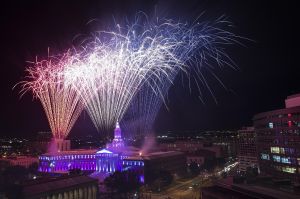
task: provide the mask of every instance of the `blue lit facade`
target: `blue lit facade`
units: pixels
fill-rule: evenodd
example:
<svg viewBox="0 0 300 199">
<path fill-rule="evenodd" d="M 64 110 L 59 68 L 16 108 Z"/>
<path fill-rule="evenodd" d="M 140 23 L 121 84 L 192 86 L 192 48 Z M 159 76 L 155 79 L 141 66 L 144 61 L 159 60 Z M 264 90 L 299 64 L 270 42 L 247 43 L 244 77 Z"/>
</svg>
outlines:
<svg viewBox="0 0 300 199">
<path fill-rule="evenodd" d="M 92 152 L 94 151 L 88 150 L 90 151 L 65 151 L 60 153 L 54 154 L 45 154 L 40 156 L 39 159 L 39 171 L 42 172 L 54 172 L 52 173 L 67 172 L 73 169 L 80 169 L 84 171 L 95 171 L 97 170 L 96 161 L 96 155 Z"/>
<path fill-rule="evenodd" d="M 108 144 L 106 149 L 96 150 L 77 150 L 63 151 L 55 153 L 48 153 L 44 154 L 39 157 L 39 172 L 62 173 L 67 172 L 72 169 L 80 169 L 83 171 L 87 171 L 103 173 L 107 174 L 115 172 L 115 171 L 132 170 L 140 175 L 140 181 L 144 183 L 144 161 L 139 154 L 139 149 L 132 147 L 125 147 L 123 140 L 121 136 L 121 130 L 118 123 L 117 123 L 114 135 L 115 135 L 113 140 L 111 144 Z"/>
<path fill-rule="evenodd" d="M 166 152 L 158 151 L 151 151 L 146 154 L 142 154 L 139 148 L 128 146 L 124 146 L 123 140 L 121 134 L 121 129 L 117 123 L 115 131 L 115 139 L 105 148 L 97 150 L 76 150 L 62 151 L 54 153 L 48 153 L 44 154 L 39 157 L 39 172 L 60 173 L 66 173 L 72 169 L 79 169 L 83 171 L 90 171 L 92 177 L 102 180 L 111 173 L 118 171 L 127 171 L 136 173 L 139 177 L 140 183 L 151 183 L 153 180 L 152 175 L 153 171 L 158 171 L 163 168 L 179 176 L 185 172 L 186 164 L 186 159 L 183 153 L 176 151 L 170 151 Z"/>
<path fill-rule="evenodd" d="M 101 172 L 108 172 L 108 173 L 122 170 L 122 166 L 121 162 L 119 158 L 119 154 L 118 153 L 114 153 L 105 149 L 102 150 L 97 152 L 96 155 L 96 165 L 97 163 L 96 171 Z"/>
<path fill-rule="evenodd" d="M 116 171 L 119 171 L 131 169 L 139 169 L 143 168 L 144 164 L 144 160 L 136 156 L 134 157 L 125 156 L 120 153 L 110 151 L 105 149 L 92 153 L 92 151 L 86 151 L 85 155 L 79 154 L 85 151 L 66 151 L 59 154 L 44 154 L 39 157 L 39 172 L 67 172 L 72 169 L 80 169 L 84 171 L 93 171 L 109 173 Z M 79 153 L 77 154 L 70 154 L 73 153 Z"/>
</svg>

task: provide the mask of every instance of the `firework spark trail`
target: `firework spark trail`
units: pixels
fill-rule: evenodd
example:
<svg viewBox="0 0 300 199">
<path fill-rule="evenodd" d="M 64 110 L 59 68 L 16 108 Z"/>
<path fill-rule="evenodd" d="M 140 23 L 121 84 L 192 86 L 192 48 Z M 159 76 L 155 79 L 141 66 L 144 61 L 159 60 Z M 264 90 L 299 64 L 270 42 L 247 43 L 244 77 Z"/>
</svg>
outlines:
<svg viewBox="0 0 300 199">
<path fill-rule="evenodd" d="M 224 50 L 224 46 L 234 43 L 238 43 L 236 40 L 237 36 L 226 30 L 223 25 L 231 25 L 221 18 L 215 21 L 199 23 L 197 21 L 191 24 L 175 22 L 171 20 L 161 19 L 151 21 L 139 14 L 133 24 L 116 25 L 115 30 L 99 31 L 90 40 L 86 39 L 78 49 L 60 59 L 51 61 L 47 60 L 35 63 L 35 67 L 28 69 L 30 80 L 24 83 L 24 91 L 31 90 L 41 101 L 53 132 L 59 138 L 67 135 L 81 111 L 80 98 L 98 131 L 112 127 L 117 121 L 122 119 L 129 106 L 135 107 L 137 93 L 140 92 L 142 103 L 138 111 L 133 109 L 136 116 L 146 115 L 145 121 L 152 125 L 157 112 L 167 96 L 168 90 L 178 73 L 182 71 L 189 76 L 194 73 L 194 78 L 212 92 L 206 81 L 206 77 L 202 73 L 203 66 L 212 67 L 212 60 L 219 66 L 229 65 L 234 68 L 234 64 Z"/>
<path fill-rule="evenodd" d="M 153 91 L 154 88 L 152 88 L 148 85 L 144 85 L 137 93 L 127 111 L 126 112 L 124 117 L 122 121 L 123 132 L 129 137 L 139 136 L 143 136 L 154 132 L 153 125 L 155 121 L 157 114 L 165 100 L 165 99 L 154 93 L 158 93 L 158 91 L 154 92 Z M 163 82 L 165 83 L 159 87 L 161 94 L 167 93 L 171 83 L 167 82 Z"/>
<path fill-rule="evenodd" d="M 178 60 L 169 52 L 173 45 L 166 46 L 162 44 L 155 39 L 148 37 L 143 40 L 140 46 L 136 47 L 136 45 L 130 40 L 129 36 L 117 34 L 110 32 L 101 33 L 109 36 L 110 40 L 104 44 L 98 39 L 86 46 L 82 58 L 84 65 L 75 65 L 69 68 L 65 77 L 69 77 L 67 83 L 73 85 L 81 93 L 88 112 L 98 130 L 104 129 L 108 129 L 124 116 L 123 115 L 127 109 L 136 93 L 146 81 L 156 78 L 156 81 L 160 81 L 161 76 L 165 75 L 167 79 L 167 71 L 170 75 L 174 70 L 171 66 L 172 61 L 178 63 Z"/>
<path fill-rule="evenodd" d="M 75 87 L 80 93 L 89 114 L 98 130 L 108 128 L 114 125 L 117 120 L 121 120 L 125 112 L 133 101 L 134 97 L 139 91 L 148 90 L 145 94 L 150 98 L 151 102 L 144 104 L 140 111 L 150 114 L 149 110 L 157 112 L 162 101 L 166 96 L 168 89 L 174 80 L 179 71 L 183 71 L 188 75 L 195 71 L 196 76 L 195 78 L 211 91 L 210 87 L 206 82 L 206 77 L 202 74 L 201 69 L 204 65 L 211 66 L 210 61 L 213 60 L 220 66 L 226 65 L 233 66 L 233 63 L 224 51 L 223 46 L 229 44 L 236 43 L 237 36 L 221 28 L 222 24 L 229 25 L 222 18 L 212 22 L 194 23 L 190 25 L 186 23 L 178 23 L 171 20 L 158 20 L 153 23 L 149 20 L 143 21 L 139 15 L 133 24 L 127 24 L 123 27 L 118 24 L 116 26 L 116 30 L 110 31 L 100 31 L 95 35 L 93 40 L 86 42 L 82 45 L 81 58 L 82 65 L 75 65 L 68 68 L 67 83 Z M 152 117 L 157 114 L 151 113 Z M 145 85 L 147 89 L 143 88 Z"/>
<path fill-rule="evenodd" d="M 169 63 L 173 70 L 173 72 L 167 75 L 169 77 L 165 80 L 161 79 L 157 83 L 155 78 L 160 77 L 160 74 L 146 84 L 137 92 L 137 96 L 133 99 L 132 104 L 126 113 L 123 123 L 127 132 L 138 132 L 142 134 L 151 133 L 153 130 L 153 124 L 162 104 L 166 104 L 167 93 L 174 80 L 180 71 L 183 71 L 192 82 L 194 80 L 199 90 L 200 98 L 202 100 L 201 86 L 209 90 L 209 91 L 216 102 L 216 99 L 211 88 L 206 80 L 207 76 L 203 73 L 203 69 L 207 71 L 220 83 L 224 86 L 219 77 L 214 73 L 214 69 L 224 66 L 235 68 L 235 64 L 225 52 L 225 46 L 230 44 L 239 43 L 238 41 L 239 37 L 226 30 L 231 24 L 222 17 L 212 22 L 207 22 L 207 21 L 200 23 L 197 21 L 190 25 L 183 23 L 177 23 L 171 20 L 158 21 L 156 25 L 151 24 L 148 31 L 156 35 L 156 38 L 163 38 L 160 43 L 163 45 L 173 44 L 171 51 L 172 55 L 180 62 L 175 62 Z M 159 73 L 165 73 L 162 69 Z M 148 85 L 155 85 L 154 87 Z"/>
<path fill-rule="evenodd" d="M 30 67 L 27 70 L 28 75 L 25 81 L 21 82 L 22 88 L 21 93 L 32 91 L 35 97 L 39 99 L 44 109 L 46 115 L 54 138 L 59 139 L 65 139 L 69 133 L 75 122 L 79 116 L 83 108 L 80 97 L 76 91 L 70 86 L 65 86 L 64 81 L 64 71 L 67 65 L 74 63 L 74 57 L 67 53 L 60 57 L 52 57 L 47 60 L 37 61 Z"/>
</svg>

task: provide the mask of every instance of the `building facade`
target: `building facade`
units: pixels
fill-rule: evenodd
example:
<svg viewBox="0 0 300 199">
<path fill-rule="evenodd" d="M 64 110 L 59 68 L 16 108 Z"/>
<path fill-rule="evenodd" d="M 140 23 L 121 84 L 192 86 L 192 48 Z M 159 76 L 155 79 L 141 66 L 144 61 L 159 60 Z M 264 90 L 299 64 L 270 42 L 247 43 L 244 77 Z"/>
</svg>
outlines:
<svg viewBox="0 0 300 199">
<path fill-rule="evenodd" d="M 98 180 L 83 175 L 81 176 L 71 176 L 55 178 L 38 180 L 22 185 L 22 192 L 19 198 L 30 199 L 99 199 L 98 186 Z"/>
<path fill-rule="evenodd" d="M 22 166 L 27 168 L 34 163 L 38 163 L 39 161 L 37 157 L 25 156 L 16 156 L 14 157 L 9 157 L 0 159 L 0 161 L 5 162 L 10 166 Z"/>
<path fill-rule="evenodd" d="M 203 136 L 205 139 L 206 140 L 214 145 L 218 146 L 222 148 L 222 152 L 224 157 L 229 159 L 231 158 L 235 158 L 237 155 L 237 131 L 231 131 L 225 130 L 227 131 L 210 131 L 202 132 L 204 133 L 200 136 Z"/>
<path fill-rule="evenodd" d="M 285 102 L 286 108 L 257 114 L 253 118 L 255 130 L 257 137 L 257 147 L 260 170 L 263 173 L 279 177 L 288 178 L 298 181 L 300 180 L 300 94 L 296 95 L 288 96 Z"/>
<path fill-rule="evenodd" d="M 202 166 L 205 162 L 205 161 L 215 159 L 216 157 L 216 153 L 212 151 L 203 149 L 202 149 L 195 152 L 189 153 L 186 154 L 187 164 L 189 167 L 192 162 L 196 163 L 198 166 L 198 167 Z"/>
<path fill-rule="evenodd" d="M 117 171 L 131 170 L 139 174 L 141 183 L 145 182 L 145 172 L 150 173 L 151 170 L 155 170 L 164 169 L 169 171 L 172 173 L 180 173 L 185 170 L 186 164 L 186 160 L 184 154 L 176 151 L 158 152 L 151 152 L 144 154 L 141 153 L 141 149 L 130 146 L 125 146 L 121 134 L 121 129 L 118 123 L 115 130 L 115 137 L 110 145 L 109 143 L 106 148 L 90 150 L 71 150 L 47 153 L 39 156 L 39 172 L 60 173 L 66 173 L 70 170 L 75 169 L 79 169 L 85 171 L 89 171 L 100 174 L 108 174 Z"/>
<path fill-rule="evenodd" d="M 237 138 L 238 146 L 238 155 L 237 155 L 239 163 L 239 169 L 240 171 L 245 172 L 247 168 L 247 167 L 258 168 L 257 152 L 256 139 L 255 130 L 254 132 L 254 127 L 246 127 L 238 131 L 238 140 Z"/>
<path fill-rule="evenodd" d="M 202 140 L 192 140 L 194 141 L 188 140 L 180 140 L 170 143 L 160 143 L 159 146 L 160 150 L 163 151 L 178 151 L 188 153 L 193 153 L 200 150 L 204 150 L 211 151 L 215 153 L 215 157 L 219 158 L 224 156 L 224 153 L 221 146 L 217 145 L 212 145 L 214 144 L 209 145 L 205 145 Z"/>
</svg>

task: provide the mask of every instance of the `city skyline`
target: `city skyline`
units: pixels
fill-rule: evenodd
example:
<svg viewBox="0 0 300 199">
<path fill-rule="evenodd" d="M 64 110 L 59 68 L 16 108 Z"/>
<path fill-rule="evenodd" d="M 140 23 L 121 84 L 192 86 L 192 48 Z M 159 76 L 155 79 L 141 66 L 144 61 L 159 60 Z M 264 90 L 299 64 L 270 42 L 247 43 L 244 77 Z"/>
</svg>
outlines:
<svg viewBox="0 0 300 199">
<path fill-rule="evenodd" d="M 0 198 L 12 199 L 16 198 L 89 199 L 110 198 L 161 199 L 172 198 L 189 199 L 262 198 L 295 199 L 300 197 L 300 101 L 299 72 L 297 60 L 298 50 L 297 3 L 286 2 L 222 0 L 102 0 L 76 1 L 46 0 L 16 1 L 12 0 L 1 6 L 1 42 L 0 63 L 2 69 L 0 105 Z"/>
<path fill-rule="evenodd" d="M 252 124 L 253 114 L 283 107 L 282 101 L 288 95 L 295 94 L 300 91 L 297 87 L 297 70 L 294 58 L 296 54 L 293 34 L 293 20 L 297 19 L 290 16 L 296 13 L 291 12 L 292 5 L 285 5 L 261 3 L 249 3 L 245 5 L 232 1 L 228 3 L 217 1 L 212 2 L 204 1 L 198 3 L 194 1 L 186 6 L 183 1 L 179 2 L 172 4 L 173 11 L 168 11 L 167 16 L 174 17 L 176 12 L 182 13 L 182 20 L 189 20 L 205 10 L 203 17 L 207 19 L 215 19 L 224 13 L 235 26 L 232 31 L 241 36 L 249 38 L 254 41 L 241 41 L 246 47 L 235 45 L 229 48 L 229 53 L 240 69 L 236 71 L 226 67 L 217 71 L 228 90 L 223 89 L 216 80 L 209 80 L 210 85 L 215 89 L 214 94 L 217 99 L 218 103 L 213 102 L 213 98 L 204 89 L 204 104 L 199 100 L 195 85 L 192 85 L 192 93 L 177 80 L 169 93 L 168 111 L 164 107 L 160 112 L 155 126 L 157 131 L 166 130 L 178 131 L 183 130 L 230 129 Z M 85 24 L 92 19 L 104 21 L 112 16 L 119 18 L 126 16 L 132 16 L 136 11 L 141 10 L 151 14 L 155 10 L 164 10 L 169 5 L 165 2 L 159 1 L 148 1 L 144 4 L 131 1 L 123 5 L 109 4 L 106 0 L 99 3 L 93 2 L 94 8 L 89 4 L 75 4 L 71 6 L 67 4 L 51 3 L 44 5 L 37 3 L 29 3 L 13 10 L 4 20 L 4 30 L 1 34 L 3 38 L 11 38 L 4 42 L 6 51 L 1 53 L 3 65 L 7 74 L 2 80 L 3 97 L 1 99 L 3 110 L 1 114 L 1 134 L 18 136 L 33 135 L 38 131 L 50 130 L 46 118 L 38 101 L 32 102 L 32 95 L 26 95 L 19 100 L 18 89 L 12 90 L 12 88 L 18 81 L 22 80 L 23 72 L 26 66 L 26 61 L 31 60 L 37 55 L 47 55 L 47 48 L 59 52 L 71 43 L 76 34 L 88 33 L 90 27 Z M 97 134 L 87 114 L 82 114 L 70 134 L 84 131 Z M 18 7 L 18 3 L 12 3 L 11 8 Z M 192 15 L 187 11 L 191 11 Z"/>
</svg>

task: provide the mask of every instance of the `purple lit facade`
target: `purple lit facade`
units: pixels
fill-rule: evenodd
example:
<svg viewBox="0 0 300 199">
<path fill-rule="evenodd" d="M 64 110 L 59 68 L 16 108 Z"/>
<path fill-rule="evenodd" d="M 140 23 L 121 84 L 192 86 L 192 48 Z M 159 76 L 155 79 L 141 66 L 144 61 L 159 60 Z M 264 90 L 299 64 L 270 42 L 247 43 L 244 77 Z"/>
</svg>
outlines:
<svg viewBox="0 0 300 199">
<path fill-rule="evenodd" d="M 52 153 L 48 153 L 44 154 L 39 157 L 39 172 L 62 173 L 67 172 L 72 169 L 80 169 L 84 171 L 89 171 L 108 174 L 117 171 L 129 170 L 133 170 L 139 174 L 141 182 L 144 182 L 144 176 L 143 172 L 144 162 L 143 158 L 139 154 L 140 149 L 133 147 L 125 147 L 124 142 L 121 135 L 121 130 L 119 124 L 117 123 L 114 133 L 114 138 L 112 143 L 108 144 L 106 149 L 96 150 L 74 150 L 64 151 Z"/>
<path fill-rule="evenodd" d="M 118 122 L 117 121 L 116 127 L 114 131 L 114 138 L 111 144 L 108 144 L 107 148 L 108 146 L 108 148 L 117 149 L 123 148 L 125 146 L 122 137 L 121 129 Z"/>
<path fill-rule="evenodd" d="M 68 170 L 75 169 L 79 169 L 87 171 L 95 171 L 97 170 L 96 165 L 96 158 L 95 151 L 91 150 L 80 150 L 76 151 L 64 151 L 60 153 L 53 154 L 53 153 L 44 154 L 39 157 L 39 171 L 42 172 L 54 172 L 52 173 L 67 172 Z"/>
<path fill-rule="evenodd" d="M 126 170 L 134 168 L 135 169 L 141 169 L 144 165 L 144 160 L 140 158 L 136 157 L 131 157 L 103 149 L 94 153 L 89 152 L 91 151 L 65 151 L 60 154 L 53 155 L 49 154 L 45 154 L 39 157 L 40 164 L 39 165 L 39 171 L 42 172 L 54 172 L 52 173 L 67 172 L 71 169 L 80 169 L 86 171 L 93 171 L 109 173 L 116 171 Z M 84 154 L 81 152 L 87 152 Z M 77 152 L 79 154 L 74 154 Z"/>
<path fill-rule="evenodd" d="M 155 150 L 150 151 L 145 154 L 141 154 L 141 149 L 130 146 L 125 146 L 121 134 L 120 126 L 117 123 L 114 135 L 115 135 L 112 143 L 108 144 L 106 148 L 98 150 L 73 150 L 48 153 L 44 154 L 39 157 L 39 172 L 60 173 L 66 173 L 72 169 L 80 169 L 83 171 L 92 171 L 91 177 L 98 178 L 100 181 L 104 177 L 116 171 L 128 171 L 135 172 L 139 177 L 141 183 L 151 183 L 153 171 L 158 171 L 162 168 L 166 169 L 173 174 L 180 175 L 185 172 L 186 164 L 186 159 L 183 153 L 176 151 L 168 151 L 164 152 Z"/>
</svg>

